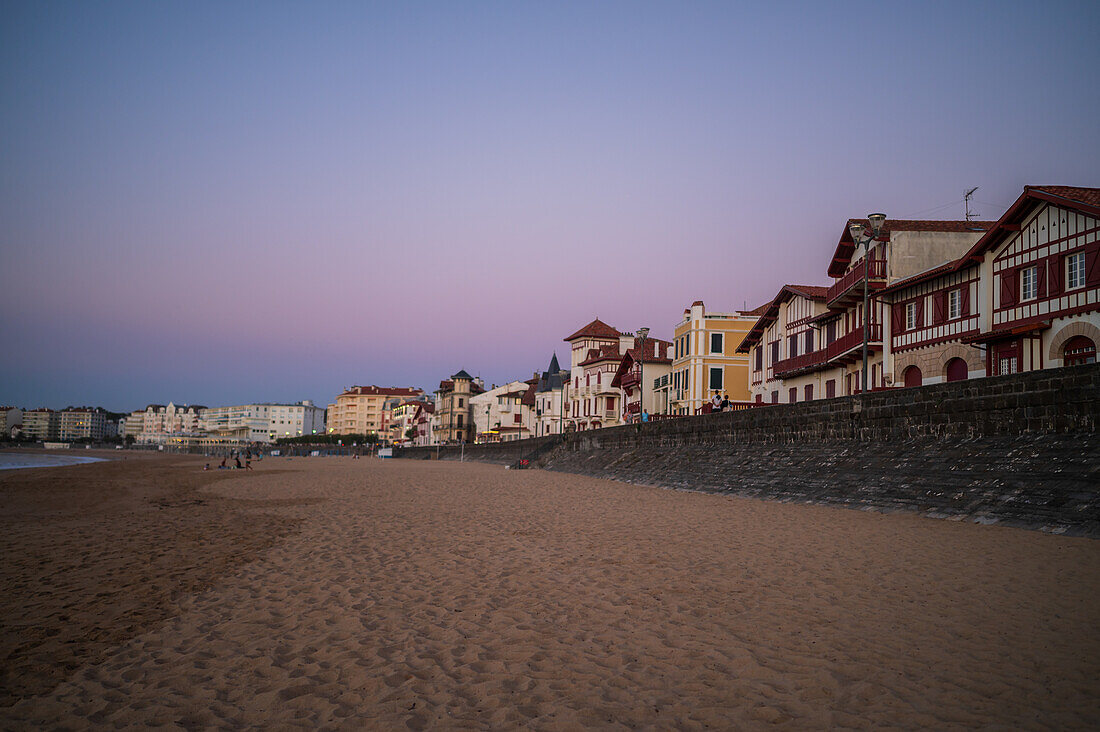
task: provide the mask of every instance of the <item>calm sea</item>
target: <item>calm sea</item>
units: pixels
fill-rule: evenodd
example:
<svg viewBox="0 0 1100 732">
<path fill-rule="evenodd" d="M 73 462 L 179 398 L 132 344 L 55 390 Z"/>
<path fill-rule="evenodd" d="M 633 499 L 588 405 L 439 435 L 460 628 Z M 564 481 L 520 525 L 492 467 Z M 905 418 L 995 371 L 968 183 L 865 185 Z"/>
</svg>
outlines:
<svg viewBox="0 0 1100 732">
<path fill-rule="evenodd" d="M 103 458 L 85 457 L 39 453 L 28 454 L 24 453 L 18 453 L 0 452 L 0 470 L 62 466 L 103 461 Z"/>
</svg>

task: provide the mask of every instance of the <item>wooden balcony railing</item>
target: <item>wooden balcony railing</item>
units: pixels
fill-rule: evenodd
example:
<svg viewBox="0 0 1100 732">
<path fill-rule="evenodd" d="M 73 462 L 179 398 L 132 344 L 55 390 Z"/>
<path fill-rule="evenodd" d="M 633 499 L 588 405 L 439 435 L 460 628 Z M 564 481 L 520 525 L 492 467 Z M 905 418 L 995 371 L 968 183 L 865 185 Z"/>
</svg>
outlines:
<svg viewBox="0 0 1100 732">
<path fill-rule="evenodd" d="M 839 338 L 827 346 L 828 360 L 832 361 L 842 356 L 854 348 L 863 344 L 863 331 L 861 326 L 857 329 Z M 868 339 L 869 345 L 879 346 L 881 342 L 881 324 L 870 324 L 868 330 Z"/>
<path fill-rule="evenodd" d="M 864 269 L 863 262 L 859 262 L 847 273 L 833 284 L 827 291 L 826 304 L 831 305 L 855 287 L 863 282 L 864 276 Z M 884 285 L 886 276 L 886 260 L 882 258 L 873 258 L 868 261 L 868 270 L 867 274 L 870 284 Z"/>
</svg>

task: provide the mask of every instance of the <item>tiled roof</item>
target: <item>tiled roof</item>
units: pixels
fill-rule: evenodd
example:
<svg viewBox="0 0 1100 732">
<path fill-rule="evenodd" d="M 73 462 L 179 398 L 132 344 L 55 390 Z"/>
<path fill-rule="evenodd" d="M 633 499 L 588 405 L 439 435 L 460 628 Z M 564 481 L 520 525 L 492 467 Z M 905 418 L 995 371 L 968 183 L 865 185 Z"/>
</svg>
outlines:
<svg viewBox="0 0 1100 732">
<path fill-rule="evenodd" d="M 339 396 L 409 396 L 414 397 L 423 394 L 422 390 L 415 388 L 381 387 L 375 386 L 360 386 L 356 385 L 344 392 Z"/>
<path fill-rule="evenodd" d="M 569 342 L 583 337 L 602 338 L 618 338 L 620 334 L 618 330 L 603 322 L 597 318 L 574 333 L 563 340 Z"/>
<path fill-rule="evenodd" d="M 983 232 L 989 230 L 995 222 L 986 221 L 944 220 L 892 220 L 887 218 L 881 233 L 886 234 L 896 231 L 953 232 Z M 869 229 L 870 225 L 868 219 L 848 219 L 845 225 L 828 268 L 828 274 L 833 277 L 839 277 L 844 274 L 855 251 L 855 243 L 851 236 L 849 226 L 854 223 L 861 224 Z"/>
<path fill-rule="evenodd" d="M 579 365 L 584 366 L 608 360 L 618 360 L 621 356 L 619 352 L 619 348 L 616 343 L 611 345 L 607 345 L 596 351 L 596 349 L 590 349 L 588 358 L 581 362 Z"/>
<path fill-rule="evenodd" d="M 956 261 L 955 268 L 960 269 L 970 261 L 976 260 L 985 252 L 997 247 L 1003 240 L 1005 235 L 1015 234 L 1015 228 L 1024 221 L 1037 202 L 1046 202 L 1094 216 L 1100 216 L 1100 189 L 1065 186 L 1025 186 L 1021 195 L 986 234 L 979 239 L 963 257 Z"/>
<path fill-rule="evenodd" d="M 767 302 L 751 310 L 743 312 L 744 315 L 753 316 L 759 316 L 763 314 L 767 310 L 771 303 Z"/>
<path fill-rule="evenodd" d="M 772 301 L 756 310 L 763 310 L 757 320 L 738 346 L 736 350 L 740 352 L 747 353 L 751 347 L 757 343 L 768 326 L 777 318 L 780 304 L 788 300 L 793 296 L 800 296 L 817 301 L 824 301 L 829 288 L 822 286 L 792 285 L 787 283 L 780 290 Z"/>
<path fill-rule="evenodd" d="M 910 286 L 928 281 L 934 279 L 940 275 L 950 272 L 955 271 L 959 260 L 953 260 L 897 281 L 878 291 L 878 295 L 887 295 Z"/>
<path fill-rule="evenodd" d="M 452 379 L 460 379 L 473 380 L 473 377 L 469 374 L 463 369 L 457 373 L 452 376 Z"/>
</svg>

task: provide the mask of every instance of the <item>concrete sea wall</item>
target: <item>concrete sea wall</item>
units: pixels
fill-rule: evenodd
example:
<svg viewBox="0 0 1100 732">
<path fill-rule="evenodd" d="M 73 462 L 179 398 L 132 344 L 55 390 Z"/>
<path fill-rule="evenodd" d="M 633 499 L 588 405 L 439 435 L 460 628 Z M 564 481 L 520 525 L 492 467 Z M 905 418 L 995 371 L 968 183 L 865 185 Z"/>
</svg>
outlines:
<svg viewBox="0 0 1100 732">
<path fill-rule="evenodd" d="M 465 459 L 509 465 L 526 456 L 535 466 L 635 483 L 780 500 L 820 503 L 870 509 L 917 511 L 931 516 L 1023 526 L 1058 532 L 1100 535 L 1100 364 L 960 382 L 656 422 L 494 445 L 465 447 Z M 400 450 L 400 457 L 429 457 L 436 448 Z M 459 447 L 438 448 L 440 459 L 459 459 Z"/>
</svg>

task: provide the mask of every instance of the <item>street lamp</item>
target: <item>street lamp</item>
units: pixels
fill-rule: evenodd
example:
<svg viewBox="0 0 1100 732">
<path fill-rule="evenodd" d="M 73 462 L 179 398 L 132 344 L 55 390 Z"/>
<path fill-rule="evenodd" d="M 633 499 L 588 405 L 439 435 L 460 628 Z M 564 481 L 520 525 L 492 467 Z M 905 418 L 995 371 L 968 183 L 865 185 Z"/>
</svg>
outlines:
<svg viewBox="0 0 1100 732">
<path fill-rule="evenodd" d="M 638 421 L 641 422 L 644 409 L 644 359 L 645 343 L 650 330 L 648 327 L 640 327 L 637 331 L 641 339 L 641 349 L 639 359 L 639 408 Z"/>
<path fill-rule="evenodd" d="M 868 357 L 869 323 L 870 316 L 869 307 L 869 247 L 872 242 L 879 237 L 886 219 L 886 215 L 881 213 L 874 213 L 867 216 L 871 229 L 871 236 L 866 236 L 868 232 L 862 223 L 851 223 L 849 229 L 855 246 L 863 245 L 864 249 L 863 327 L 862 372 L 862 392 L 866 393 L 868 389 Z"/>
</svg>

